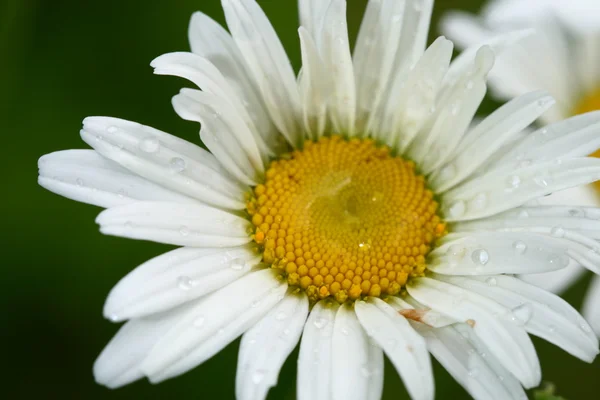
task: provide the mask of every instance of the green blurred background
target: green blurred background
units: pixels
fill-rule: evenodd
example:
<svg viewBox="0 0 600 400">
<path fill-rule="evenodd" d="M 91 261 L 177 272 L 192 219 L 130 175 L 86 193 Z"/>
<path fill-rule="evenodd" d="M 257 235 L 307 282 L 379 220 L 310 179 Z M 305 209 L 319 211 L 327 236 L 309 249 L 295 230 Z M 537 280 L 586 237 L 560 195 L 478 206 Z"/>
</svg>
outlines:
<svg viewBox="0 0 600 400">
<path fill-rule="evenodd" d="M 2 157 L 3 179 L 3 283 L 0 297 L 3 341 L 3 398 L 117 399 L 146 398 L 233 398 L 238 341 L 209 361 L 185 375 L 156 386 L 142 381 L 115 391 L 96 385 L 92 375 L 92 362 L 119 327 L 102 318 L 102 304 L 109 290 L 123 275 L 142 262 L 166 250 L 166 246 L 102 236 L 93 221 L 100 209 L 61 198 L 37 186 L 37 159 L 43 154 L 58 150 L 85 147 L 78 134 L 83 118 L 90 115 L 114 116 L 141 122 L 198 143 L 198 125 L 180 120 L 171 109 L 170 98 L 186 83 L 175 78 L 153 76 L 148 62 L 162 53 L 188 49 L 186 36 L 188 20 L 193 11 L 201 10 L 222 23 L 224 19 L 218 0 L 127 1 L 109 0 L 1 0 L 0 5 L 0 122 L 6 151 Z M 591 399 L 600 386 L 600 361 L 588 365 L 537 339 L 545 380 L 556 383 L 559 393 L 569 399 Z M 295 67 L 299 66 L 296 4 L 294 0 L 259 0 L 281 37 Z M 277 387 L 270 392 L 271 399 L 295 399 L 296 351 L 284 365 Z M 460 399 L 469 397 L 438 364 L 435 365 L 437 399 Z M 407 399 L 406 392 L 391 365 L 386 363 L 384 399 Z M 475 10 L 481 6 L 482 0 L 439 0 L 436 5 L 433 29 L 444 11 L 451 8 Z M 356 37 L 366 0 L 349 0 L 348 14 L 351 36 Z M 579 307 L 586 281 L 566 293 L 568 300 Z M 490 110 L 498 105 L 487 99 L 483 110 Z M 437 36 L 434 28 L 430 38 Z"/>
</svg>

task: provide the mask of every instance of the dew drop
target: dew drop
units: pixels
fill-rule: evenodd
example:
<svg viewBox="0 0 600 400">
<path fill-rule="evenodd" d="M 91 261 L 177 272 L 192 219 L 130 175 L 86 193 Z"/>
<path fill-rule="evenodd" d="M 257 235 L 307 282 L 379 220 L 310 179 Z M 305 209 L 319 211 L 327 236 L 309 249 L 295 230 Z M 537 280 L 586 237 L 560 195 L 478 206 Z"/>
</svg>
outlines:
<svg viewBox="0 0 600 400">
<path fill-rule="evenodd" d="M 518 167 L 521 168 L 525 168 L 531 165 L 532 163 L 533 162 L 529 159 L 525 159 L 525 160 L 520 161 Z"/>
<path fill-rule="evenodd" d="M 258 300 L 256 300 L 252 302 L 251 305 L 252 308 L 256 308 L 260 305 L 260 301 Z"/>
<path fill-rule="evenodd" d="M 481 210 L 482 209 L 486 206 L 487 202 L 487 196 L 485 193 L 481 193 L 476 196 L 470 201 L 470 205 L 473 209 L 477 210 Z"/>
<path fill-rule="evenodd" d="M 110 126 L 106 128 L 107 132 L 113 134 L 117 132 L 118 130 L 119 129 L 115 126 Z"/>
<path fill-rule="evenodd" d="M 508 187 L 511 188 L 515 189 L 519 187 L 521 183 L 521 180 L 519 176 L 515 175 L 511 176 L 510 176 L 507 181 Z"/>
<path fill-rule="evenodd" d="M 461 216 L 465 214 L 466 208 L 465 202 L 462 200 L 461 200 L 454 202 L 450 207 L 449 212 L 450 216 L 456 218 Z"/>
<path fill-rule="evenodd" d="M 284 312 L 278 312 L 275 317 L 276 320 L 281 321 L 287 318 L 287 314 Z"/>
<path fill-rule="evenodd" d="M 109 320 L 114 323 L 118 322 L 120 318 L 117 314 L 112 314 L 109 316 Z"/>
<path fill-rule="evenodd" d="M 252 375 L 252 382 L 255 384 L 260 384 L 263 380 L 265 376 L 266 372 L 265 370 L 258 369 L 254 371 Z"/>
<path fill-rule="evenodd" d="M 472 252 L 472 253 L 471 257 L 474 263 L 477 264 L 481 265 L 485 265 L 488 263 L 489 259 L 489 253 L 484 249 L 477 249 Z"/>
<path fill-rule="evenodd" d="M 118 190 L 117 194 L 119 198 L 124 198 L 126 195 L 126 191 L 122 188 Z"/>
<path fill-rule="evenodd" d="M 452 179 L 456 174 L 456 168 L 454 164 L 448 164 L 441 169 L 439 177 L 440 180 L 444 181 Z"/>
<path fill-rule="evenodd" d="M 175 157 L 170 159 L 169 166 L 170 170 L 176 173 L 179 173 L 186 169 L 186 161 L 179 157 Z"/>
<path fill-rule="evenodd" d="M 350 332 L 348 327 L 346 326 L 342 327 L 341 330 L 342 334 L 343 334 L 347 336 L 348 336 Z"/>
<path fill-rule="evenodd" d="M 523 254 L 525 253 L 527 249 L 527 245 L 522 241 L 518 240 L 513 243 L 513 248 L 516 254 Z"/>
<path fill-rule="evenodd" d="M 474 84 L 472 80 L 470 80 L 466 83 L 465 88 L 469 90 L 473 88 L 474 86 Z"/>
<path fill-rule="evenodd" d="M 159 140 L 153 137 L 148 137 L 143 139 L 142 139 L 139 144 L 140 149 L 145 152 L 148 153 L 154 153 L 158 151 L 160 146 Z"/>
<path fill-rule="evenodd" d="M 360 369 L 360 371 L 363 376 L 364 377 L 368 377 L 371 375 L 371 371 L 368 364 L 363 364 Z"/>
<path fill-rule="evenodd" d="M 180 235 L 184 236 L 188 236 L 190 233 L 190 231 L 188 227 L 186 226 L 181 226 L 179 229 L 179 231 Z"/>
<path fill-rule="evenodd" d="M 550 333 L 554 333 L 556 331 L 556 327 L 554 325 L 550 325 L 548 328 L 548 329 Z"/>
<path fill-rule="evenodd" d="M 83 179 L 79 178 L 77 178 L 76 181 L 77 186 L 78 186 L 82 187 L 84 184 L 84 183 Z"/>
<path fill-rule="evenodd" d="M 238 271 L 243 269 L 246 265 L 246 262 L 241 258 L 236 258 L 231 261 L 231 269 Z"/>
<path fill-rule="evenodd" d="M 529 217 L 529 213 L 525 210 L 520 210 L 517 216 L 522 219 L 524 218 L 528 218 Z"/>
<path fill-rule="evenodd" d="M 129 229 L 133 228 L 133 223 L 130 221 L 126 221 L 124 225 L 125 227 L 125 228 Z"/>
<path fill-rule="evenodd" d="M 468 375 L 471 377 L 477 377 L 479 374 L 479 369 L 475 367 L 472 368 L 468 370 Z"/>
<path fill-rule="evenodd" d="M 315 317 L 314 323 L 315 327 L 319 329 L 323 329 L 328 323 L 328 321 L 326 318 L 322 317 L 317 317 L 316 319 Z"/>
<path fill-rule="evenodd" d="M 487 278 L 485 282 L 486 282 L 488 286 L 492 286 L 492 287 L 497 285 L 497 279 L 493 277 L 489 277 L 491 278 Z"/>
<path fill-rule="evenodd" d="M 193 322 L 193 326 L 197 328 L 202 328 L 200 327 L 204 326 L 205 321 L 205 317 L 203 315 L 199 315 Z"/>
<path fill-rule="evenodd" d="M 526 303 L 517 307 L 512 310 L 513 321 L 520 325 L 524 325 L 531 319 L 533 312 L 532 306 Z"/>
<path fill-rule="evenodd" d="M 177 278 L 177 284 L 179 288 L 183 290 L 188 290 L 192 288 L 193 283 L 192 279 L 186 276 L 181 276 Z"/>
<path fill-rule="evenodd" d="M 565 235 L 565 231 L 562 227 L 558 226 L 551 228 L 551 235 L 558 238 L 563 238 Z"/>
<path fill-rule="evenodd" d="M 575 209 L 569 209 L 569 215 L 572 217 L 581 217 L 583 216 L 583 212 L 581 210 L 573 208 Z"/>
<path fill-rule="evenodd" d="M 548 178 L 544 177 L 536 177 L 535 176 L 534 181 L 538 186 L 543 187 L 547 187 L 549 184 Z"/>
</svg>

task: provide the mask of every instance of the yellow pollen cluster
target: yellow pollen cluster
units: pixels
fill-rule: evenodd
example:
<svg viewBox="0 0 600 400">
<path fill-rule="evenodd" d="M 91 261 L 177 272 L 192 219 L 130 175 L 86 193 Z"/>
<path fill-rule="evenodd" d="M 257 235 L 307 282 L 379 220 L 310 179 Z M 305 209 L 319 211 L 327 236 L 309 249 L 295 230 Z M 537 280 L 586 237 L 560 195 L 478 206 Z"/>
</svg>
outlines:
<svg viewBox="0 0 600 400">
<path fill-rule="evenodd" d="M 263 250 L 263 261 L 284 272 L 290 285 L 297 286 L 305 290 L 312 302 L 331 296 L 341 303 L 366 295 L 375 296 L 398 293 L 409 277 L 423 275 L 425 268 L 425 259 L 434 241 L 445 233 L 445 225 L 436 214 L 438 207 L 431 191 L 426 188 L 424 177 L 416 174 L 414 163 L 391 155 L 388 147 L 377 147 L 372 140 L 353 139 L 348 141 L 334 135 L 316 142 L 306 142 L 305 147 L 271 163 L 266 173 L 265 183 L 255 187 L 247 203 L 247 210 L 254 226 L 253 239 Z"/>
</svg>

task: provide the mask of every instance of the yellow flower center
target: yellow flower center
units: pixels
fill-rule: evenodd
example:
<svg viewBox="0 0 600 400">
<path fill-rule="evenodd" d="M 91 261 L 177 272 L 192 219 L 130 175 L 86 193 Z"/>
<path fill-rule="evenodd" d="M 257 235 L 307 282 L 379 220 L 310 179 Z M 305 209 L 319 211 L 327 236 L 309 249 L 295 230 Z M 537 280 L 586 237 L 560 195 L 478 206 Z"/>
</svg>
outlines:
<svg viewBox="0 0 600 400">
<path fill-rule="evenodd" d="M 577 115 L 589 112 L 594 111 L 600 110 L 600 87 L 598 89 L 590 92 L 582 98 L 573 110 L 572 114 Z M 595 190 L 600 190 L 600 180 L 593 183 Z M 600 149 L 590 155 L 594 157 L 600 158 Z"/>
<path fill-rule="evenodd" d="M 434 241 L 445 233 L 445 225 L 437 214 L 438 206 L 431 191 L 427 189 L 424 177 L 416 174 L 414 163 L 391 155 L 388 147 L 379 147 L 371 140 L 344 140 L 339 135 L 313 142 L 306 142 L 303 150 L 296 151 L 271 163 L 266 173 L 265 182 L 254 188 L 247 202 L 247 210 L 254 226 L 252 237 L 262 250 L 264 262 L 284 272 L 289 284 L 305 290 L 312 301 L 332 296 L 339 302 L 356 299 L 364 295 L 377 296 L 397 294 L 411 276 L 421 276 L 425 269 L 425 259 Z"/>
</svg>

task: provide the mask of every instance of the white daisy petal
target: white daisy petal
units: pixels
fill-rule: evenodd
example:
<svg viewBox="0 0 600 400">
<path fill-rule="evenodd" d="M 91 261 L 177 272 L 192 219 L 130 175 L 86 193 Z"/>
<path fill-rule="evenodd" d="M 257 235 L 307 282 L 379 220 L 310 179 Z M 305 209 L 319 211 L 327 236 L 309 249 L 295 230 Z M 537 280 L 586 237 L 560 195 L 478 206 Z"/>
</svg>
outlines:
<svg viewBox="0 0 600 400">
<path fill-rule="evenodd" d="M 447 217 L 446 221 L 463 221 L 490 216 L 522 205 L 529 201 L 553 192 L 593 182 L 600 179 L 600 160 L 593 158 L 584 157 L 564 160 L 559 163 L 555 161 L 542 162 L 532 165 L 527 164 L 516 168 L 505 167 L 470 180 L 445 193 L 442 198 L 444 203 L 442 210 Z"/>
<path fill-rule="evenodd" d="M 492 354 L 488 354 L 486 347 L 466 324 L 462 324 L 436 329 L 413 323 L 414 328 L 426 339 L 428 349 L 431 353 L 442 365 L 467 391 L 474 399 L 495 399 L 499 400 L 510 399 L 527 399 L 527 395 L 518 380 L 498 362 Z"/>
<path fill-rule="evenodd" d="M 100 213 L 95 221 L 101 226 L 100 231 L 105 234 L 183 246 L 202 247 L 215 247 L 238 246 L 247 243 L 251 240 L 247 232 L 250 227 L 249 221 L 224 211 L 200 204 L 182 204 L 154 202 L 138 202 L 127 205 L 114 207 Z"/>
<path fill-rule="evenodd" d="M 237 366 L 236 381 L 236 398 L 240 400 L 261 400 L 265 398 L 270 388 L 276 385 L 279 372 L 285 360 L 292 351 L 298 342 L 308 315 L 309 307 L 308 299 L 305 293 L 289 294 L 280 302 L 264 317 L 244 334 L 241 341 Z"/>
<path fill-rule="evenodd" d="M 83 121 L 82 138 L 101 155 L 119 164 L 128 170 L 152 182 L 215 206 L 236 209 L 244 209 L 243 194 L 247 189 L 231 180 L 222 169 L 214 156 L 201 148 L 181 139 L 150 127 L 116 118 L 100 117 L 88 117 Z"/>
<path fill-rule="evenodd" d="M 383 118 L 377 119 L 373 117 L 368 128 L 374 135 L 380 135 L 381 139 L 391 146 L 396 146 L 403 152 L 415 137 L 431 113 L 434 106 L 437 94 L 451 58 L 453 46 L 451 42 L 443 38 L 438 38 L 425 52 L 405 79 L 397 79 L 392 89 L 384 111 Z"/>
<path fill-rule="evenodd" d="M 598 353 L 598 341 L 591 328 L 579 313 L 566 302 L 559 297 L 534 286 L 527 284 L 516 278 L 505 276 L 500 276 L 489 278 L 478 278 L 470 279 L 459 277 L 445 277 L 441 276 L 437 278 L 489 298 L 511 310 L 511 319 L 517 324 L 524 327 L 527 331 L 552 343 L 573 355 L 587 362 L 592 362 Z"/>
<path fill-rule="evenodd" d="M 355 129 L 356 107 L 356 97 L 354 71 L 349 43 L 346 19 L 346 0 L 332 0 L 324 18 L 321 43 L 321 55 L 331 81 L 332 93 L 328 107 L 328 113 L 334 130 L 339 134 L 353 135 Z"/>
<path fill-rule="evenodd" d="M 498 166 L 517 165 L 521 162 L 534 163 L 573 157 L 584 157 L 592 153 L 600 147 L 600 111 L 588 113 L 546 126 L 531 134 L 515 146 L 508 154 L 498 161 Z"/>
<path fill-rule="evenodd" d="M 565 268 L 555 271 L 546 273 L 518 275 L 520 279 L 550 292 L 560 294 L 578 280 L 587 270 L 576 263 L 572 263 Z"/>
<path fill-rule="evenodd" d="M 507 273 L 537 273 L 553 271 L 566 267 L 570 261 L 567 252 L 569 247 L 566 242 L 557 238 L 536 234 L 520 232 L 477 232 L 467 236 L 448 236 L 443 239 L 443 243 L 430 253 L 431 261 L 428 265 L 428 269 L 435 272 L 448 275 L 493 275 Z"/>
<path fill-rule="evenodd" d="M 263 137 L 265 142 L 271 144 L 277 141 L 279 133 L 272 122 L 261 95 L 245 64 L 243 58 L 231 36 L 222 26 L 201 12 L 195 12 L 191 18 L 188 35 L 192 52 L 205 58 L 213 64 L 225 78 L 230 86 L 235 90 L 240 100 L 251 116 L 258 132 Z"/>
<path fill-rule="evenodd" d="M 380 400 L 383 387 L 383 352 L 377 345 L 372 344 L 356 316 L 355 311 L 348 303 L 340 307 L 337 312 L 334 325 L 332 345 L 332 399 L 337 400 L 351 399 L 362 400 Z"/>
<path fill-rule="evenodd" d="M 541 371 L 537 355 L 529 337 L 524 329 L 514 324 L 508 317 L 510 310 L 487 298 L 467 290 L 429 278 L 418 278 L 413 280 L 413 284 L 407 286 L 408 292 L 420 302 L 438 311 L 460 320 L 466 321 L 473 326 L 473 330 L 502 364 L 508 370 L 528 389 L 537 386 L 541 379 Z"/>
<path fill-rule="evenodd" d="M 122 326 L 118 332 L 107 345 L 94 363 L 93 372 L 96 382 L 114 389 L 128 384 L 142 378 L 144 375 L 140 367 L 143 361 L 156 343 L 177 321 L 192 306 L 189 304 L 164 313 L 129 321 Z"/>
<path fill-rule="evenodd" d="M 181 203 L 195 202 L 193 199 L 172 191 L 131 173 L 117 164 L 103 157 L 93 150 L 69 150 L 54 152 L 43 156 L 38 160 L 39 172 L 38 182 L 41 186 L 53 192 L 74 200 L 106 208 L 142 200 L 155 201 L 167 201 Z"/>
<path fill-rule="evenodd" d="M 400 42 L 396 51 L 396 65 L 394 69 L 399 75 L 408 69 L 412 68 L 422 55 L 426 47 L 434 1 L 432 0 L 406 0 L 406 4 L 404 9 Z"/>
<path fill-rule="evenodd" d="M 298 361 L 297 394 L 298 400 L 329 400 L 332 395 L 332 343 L 335 317 L 339 304 L 332 302 L 320 301 L 313 307 L 305 324 L 301 342 Z"/>
<path fill-rule="evenodd" d="M 302 138 L 299 122 L 300 112 L 300 100 L 293 69 L 281 43 L 265 14 L 254 0 L 222 0 L 223 8 L 229 29 L 246 63 L 262 94 L 271 117 L 279 129 L 292 146 L 299 146 Z"/>
<path fill-rule="evenodd" d="M 382 101 L 388 88 L 390 75 L 396 59 L 396 50 L 400 42 L 401 36 L 403 17 L 406 2 L 394 0 L 370 0 L 362 20 L 353 55 L 354 72 L 356 84 L 357 116 L 357 123 L 362 124 L 365 119 L 364 126 L 371 127 L 375 122 L 378 113 L 372 111 L 377 108 Z M 365 129 L 360 125 L 357 129 Z"/>
<path fill-rule="evenodd" d="M 600 336 L 600 277 L 596 276 L 592 280 L 591 284 L 587 292 L 582 309 L 582 312 L 586 319 L 589 323 L 594 331 L 596 335 Z"/>
<path fill-rule="evenodd" d="M 355 304 L 356 313 L 362 326 L 378 345 L 382 347 L 385 353 L 389 357 L 403 381 L 412 399 L 434 399 L 434 385 L 430 359 L 423 338 L 415 332 L 406 319 L 402 316 L 392 307 L 379 298 L 369 298 L 369 301 L 360 301 Z"/>
<path fill-rule="evenodd" d="M 141 366 L 142 370 L 153 383 L 179 375 L 195 367 L 211 357 L 244 332 L 274 307 L 284 296 L 288 284 L 280 280 L 272 269 L 266 269 L 245 276 L 220 290 L 202 299 L 187 311 L 155 345 Z"/>
<path fill-rule="evenodd" d="M 492 113 L 468 133 L 455 150 L 450 161 L 430 177 L 430 183 L 438 192 L 442 192 L 454 186 L 473 173 L 482 165 L 501 147 L 533 122 L 546 110 L 555 103 L 545 91 L 537 91 L 515 98 Z"/>
<path fill-rule="evenodd" d="M 585 185 L 556 192 L 537 200 L 538 203 L 542 205 L 559 205 L 570 204 L 574 206 L 596 206 L 600 205 L 600 195 L 593 185 Z"/>
<path fill-rule="evenodd" d="M 241 100 L 230 86 L 219 70 L 207 59 L 192 53 L 186 52 L 176 52 L 162 55 L 152 61 L 151 65 L 154 69 L 154 73 L 160 75 L 169 75 L 178 76 L 189 80 L 204 91 L 218 97 L 224 101 L 221 106 L 216 108 L 227 108 L 224 104 L 229 104 L 241 118 L 254 139 L 255 145 L 248 144 L 247 135 L 235 135 L 242 144 L 250 156 L 255 155 L 258 149 L 263 160 L 268 159 L 268 156 L 273 154 L 272 149 L 270 149 L 257 129 L 249 112 L 243 105 Z M 259 163 L 257 168 L 262 169 L 262 163 Z"/>
<path fill-rule="evenodd" d="M 220 156 L 219 159 L 225 168 L 235 176 L 241 179 L 245 178 L 244 183 L 252 183 L 259 179 L 264 172 L 263 161 L 256 142 L 251 131 L 233 107 L 223 100 L 202 91 L 190 89 L 182 89 L 180 93 L 173 98 L 173 105 L 176 112 L 184 119 L 201 123 L 200 135 L 205 145 L 215 154 L 227 154 L 236 165 L 237 169 L 228 168 L 229 164 L 224 162 Z M 244 176 L 238 177 L 238 169 L 244 172 Z"/>
<path fill-rule="evenodd" d="M 332 0 L 298 0 L 298 4 L 300 21 L 300 25 L 305 28 L 315 41 L 320 38 L 320 33 L 322 29 L 324 19 L 326 12 L 330 5 Z"/>
<path fill-rule="evenodd" d="M 308 137 L 317 140 L 322 136 L 326 127 L 327 119 L 327 105 L 330 88 L 330 83 L 325 79 L 326 75 L 323 63 L 313 39 L 304 27 L 300 27 L 299 30 L 302 58 L 302 70 L 299 80 L 299 87 L 303 109 L 303 121 Z"/>
<path fill-rule="evenodd" d="M 251 246 L 247 246 L 228 248 L 208 248 L 204 249 L 190 248 L 180 248 L 157 257 L 141 265 L 126 276 L 111 290 L 104 307 L 104 316 L 114 321 L 119 321 L 133 318 L 137 318 L 167 310 L 180 304 L 205 295 L 226 285 L 246 274 L 256 265 L 260 262 L 261 255 L 256 252 Z"/>
<path fill-rule="evenodd" d="M 475 58 L 473 68 L 463 76 L 437 100 L 436 108 L 438 109 L 432 117 L 433 118 L 413 143 L 407 153 L 423 167 L 423 173 L 428 174 L 443 163 L 452 153 L 466 131 L 486 92 L 485 78 L 493 64 L 494 55 L 488 47 L 482 47 Z M 453 126 L 452 134 L 448 133 L 447 126 Z"/>
</svg>

